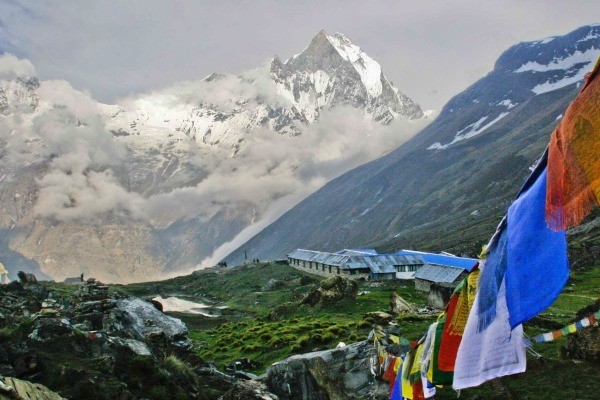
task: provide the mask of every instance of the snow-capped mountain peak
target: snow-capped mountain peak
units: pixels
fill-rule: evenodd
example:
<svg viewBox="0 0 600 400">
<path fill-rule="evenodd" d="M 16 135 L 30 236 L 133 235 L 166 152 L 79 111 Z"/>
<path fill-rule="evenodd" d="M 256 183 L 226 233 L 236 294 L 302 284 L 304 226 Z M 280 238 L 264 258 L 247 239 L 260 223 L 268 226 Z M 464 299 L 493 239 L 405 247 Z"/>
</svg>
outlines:
<svg viewBox="0 0 600 400">
<path fill-rule="evenodd" d="M 327 37 L 329 41 L 343 58 L 351 63 L 359 73 L 362 81 L 371 97 L 376 97 L 380 95 L 382 91 L 381 68 L 379 64 L 365 53 L 359 47 L 354 44 L 344 35 L 340 33 L 335 34 Z"/>
<path fill-rule="evenodd" d="M 101 104 L 64 81 L 37 81 L 30 62 L 0 55 L 0 180 L 8 189 L 0 192 L 0 203 L 7 205 L 0 213 L 0 231 L 29 232 L 13 242 L 24 260 L 34 259 L 45 273 L 58 280 L 84 272 L 80 265 L 89 265 L 99 279 L 110 281 L 155 279 L 162 270 L 193 268 L 231 241 L 240 233 L 251 232 L 266 218 L 271 218 L 328 180 L 399 145 L 429 121 L 417 105 L 386 80 L 379 65 L 342 34 L 329 35 L 322 30 L 303 52 L 283 63 L 277 56 L 264 66 L 235 75 L 214 73 L 205 77 L 122 99 L 116 104 Z M 59 236 L 83 245 L 85 252 L 59 246 L 52 240 Z M 406 120 L 395 129 L 379 126 L 396 120 Z"/>
<path fill-rule="evenodd" d="M 290 101 L 300 113 L 304 115 L 309 122 L 315 121 L 322 109 L 342 105 L 346 105 L 365 110 L 365 115 L 383 123 L 389 123 L 396 118 L 407 119 L 418 119 L 425 116 L 418 105 L 392 85 L 385 77 L 379 64 L 364 52 L 347 37 L 340 33 L 330 35 L 322 29 L 317 34 L 306 49 L 283 63 L 278 57 L 274 58 L 271 63 L 271 73 L 278 86 L 279 93 Z"/>
</svg>

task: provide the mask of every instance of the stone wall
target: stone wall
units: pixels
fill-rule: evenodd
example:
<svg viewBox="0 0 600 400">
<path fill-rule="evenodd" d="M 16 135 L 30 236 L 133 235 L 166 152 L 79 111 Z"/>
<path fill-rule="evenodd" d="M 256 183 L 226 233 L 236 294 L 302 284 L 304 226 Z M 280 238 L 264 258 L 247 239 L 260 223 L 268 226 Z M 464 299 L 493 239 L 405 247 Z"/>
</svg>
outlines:
<svg viewBox="0 0 600 400">
<path fill-rule="evenodd" d="M 439 309 L 444 309 L 446 305 L 449 301 L 453 291 L 453 287 L 446 286 L 434 283 L 430 285 L 429 290 L 428 300 L 428 305 L 434 308 Z"/>
</svg>

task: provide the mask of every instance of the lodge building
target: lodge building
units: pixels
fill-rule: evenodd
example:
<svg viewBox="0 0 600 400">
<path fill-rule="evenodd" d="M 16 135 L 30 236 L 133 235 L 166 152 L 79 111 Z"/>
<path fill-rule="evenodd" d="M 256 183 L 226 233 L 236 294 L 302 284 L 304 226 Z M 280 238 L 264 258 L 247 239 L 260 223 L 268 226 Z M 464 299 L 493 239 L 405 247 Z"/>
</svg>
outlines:
<svg viewBox="0 0 600 400">
<path fill-rule="evenodd" d="M 345 249 L 334 253 L 302 249 L 298 249 L 288 254 L 287 258 L 289 265 L 307 272 L 323 276 L 338 275 L 376 280 L 392 280 L 396 279 L 415 280 L 415 287 L 419 290 L 427 291 L 432 283 L 448 286 L 456 286 L 465 275 L 477 264 L 477 260 L 445 254 L 437 254 L 406 250 L 391 254 L 379 254 L 373 249 Z"/>
</svg>

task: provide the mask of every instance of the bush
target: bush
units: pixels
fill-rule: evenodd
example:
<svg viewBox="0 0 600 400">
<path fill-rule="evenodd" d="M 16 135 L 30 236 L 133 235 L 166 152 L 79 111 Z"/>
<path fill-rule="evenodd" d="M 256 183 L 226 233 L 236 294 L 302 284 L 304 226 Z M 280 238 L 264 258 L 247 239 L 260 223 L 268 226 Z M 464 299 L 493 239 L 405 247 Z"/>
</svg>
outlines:
<svg viewBox="0 0 600 400">
<path fill-rule="evenodd" d="M 349 335 L 347 341 L 353 343 L 351 342 L 356 342 L 358 339 L 358 335 L 354 333 L 353 333 Z"/>
<path fill-rule="evenodd" d="M 169 394 L 169 389 L 165 386 L 153 386 L 149 391 L 150 397 L 155 400 L 166 400 L 171 398 Z"/>
<path fill-rule="evenodd" d="M 177 376 L 177 375 L 193 379 L 197 376 L 192 368 L 192 367 L 176 357 L 171 355 L 164 359 L 163 367 L 173 374 Z"/>
<path fill-rule="evenodd" d="M 14 332 L 10 327 L 3 327 L 5 328 L 0 328 L 0 342 L 9 341 L 11 340 Z"/>
<path fill-rule="evenodd" d="M 359 322 L 356 325 L 357 328 L 370 328 L 372 325 L 372 323 L 368 321 L 364 320 Z"/>
</svg>

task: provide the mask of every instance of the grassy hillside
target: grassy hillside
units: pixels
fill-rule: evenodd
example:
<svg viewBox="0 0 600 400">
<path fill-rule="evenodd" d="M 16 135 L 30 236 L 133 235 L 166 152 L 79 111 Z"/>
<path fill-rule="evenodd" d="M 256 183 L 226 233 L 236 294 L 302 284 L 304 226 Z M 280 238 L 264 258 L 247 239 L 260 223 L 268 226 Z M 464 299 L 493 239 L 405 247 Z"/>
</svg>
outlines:
<svg viewBox="0 0 600 400">
<path fill-rule="evenodd" d="M 359 282 L 359 291 L 364 293 L 353 300 L 345 299 L 330 307 L 318 309 L 298 304 L 303 296 L 323 278 L 302 272 L 285 265 L 259 263 L 208 273 L 190 275 L 156 283 L 128 285 L 119 289 L 130 294 L 145 297 L 176 295 L 189 300 L 219 303 L 230 307 L 221 317 L 209 319 L 201 316 L 179 313 L 175 314 L 187 323 L 191 331 L 191 339 L 195 341 L 198 353 L 206 360 L 215 362 L 221 367 L 226 363 L 246 356 L 261 365 L 252 372 L 263 372 L 271 363 L 295 354 L 334 347 L 341 341 L 350 343 L 365 339 L 372 327 L 372 321 L 362 319 L 365 314 L 374 311 L 384 311 L 388 309 L 390 295 L 395 292 L 410 302 L 421 307 L 426 305 L 426 294 L 416 291 L 412 283 L 392 282 Z M 403 334 L 417 340 L 434 318 L 411 317 L 410 323 L 405 323 Z M 281 282 L 279 289 L 266 291 L 262 289 L 272 278 Z"/>
<path fill-rule="evenodd" d="M 365 314 L 372 311 L 386 311 L 389 307 L 389 296 L 395 292 L 417 306 L 426 305 L 426 294 L 416 291 L 412 283 L 392 282 L 359 282 L 359 290 L 365 293 L 352 300 L 344 300 L 332 306 L 318 309 L 299 305 L 300 299 L 322 279 L 283 265 L 261 263 L 204 273 L 194 274 L 159 282 L 121 286 L 117 290 L 141 297 L 176 295 L 185 299 L 223 304 L 231 308 L 220 317 L 211 319 L 195 315 L 176 313 L 189 325 L 196 352 L 206 360 L 214 362 L 221 368 L 228 362 L 246 356 L 259 364 L 252 372 L 261 373 L 272 363 L 294 354 L 335 347 L 340 341 L 349 343 L 365 339 L 373 324 L 371 319 L 362 319 Z M 552 343 L 535 345 L 535 351 L 542 355 L 541 359 L 529 355 L 527 373 L 488 382 L 479 388 L 463 391 L 465 398 L 496 399 L 596 399 L 593 383 L 600 379 L 600 369 L 594 363 L 562 359 L 565 338 Z M 593 265 L 581 270 L 574 270 L 567 286 L 555 304 L 524 328 L 529 336 L 561 327 L 571 322 L 579 309 L 592 303 L 600 297 L 600 266 Z M 410 339 L 419 339 L 435 317 L 408 316 L 397 320 L 403 335 Z M 457 398 L 452 389 L 442 389 L 437 398 L 444 399 Z M 280 282 L 276 289 L 266 291 L 265 286 L 272 278 Z"/>
</svg>

